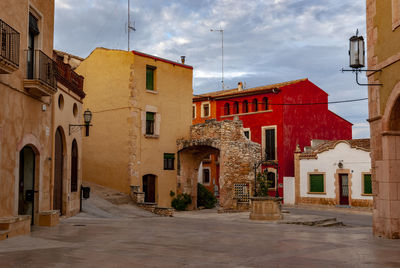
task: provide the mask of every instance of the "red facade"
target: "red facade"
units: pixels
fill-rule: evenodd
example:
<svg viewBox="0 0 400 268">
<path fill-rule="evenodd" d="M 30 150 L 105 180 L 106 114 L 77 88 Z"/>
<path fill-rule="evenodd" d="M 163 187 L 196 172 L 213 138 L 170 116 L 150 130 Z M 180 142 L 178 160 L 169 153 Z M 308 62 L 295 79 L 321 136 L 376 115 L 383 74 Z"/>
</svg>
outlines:
<svg viewBox="0 0 400 268">
<path fill-rule="evenodd" d="M 283 177 L 287 176 L 294 177 L 294 153 L 297 143 L 301 149 L 309 145 L 311 139 L 335 140 L 352 138 L 352 124 L 332 112 L 328 108 L 328 94 L 307 79 L 303 79 L 290 82 L 250 89 L 221 91 L 216 94 L 210 93 L 215 101 L 216 120 L 232 120 L 236 115 L 243 123 L 243 127 L 250 130 L 250 140 L 263 145 L 263 152 L 275 152 L 275 156 L 269 156 L 279 164 L 278 173 L 279 196 L 283 196 Z M 275 145 L 276 149 L 272 151 L 267 148 L 271 141 L 267 141 L 268 138 L 275 139 Z M 257 107 L 252 103 L 257 100 Z M 269 129 L 269 133 L 265 133 Z"/>
</svg>

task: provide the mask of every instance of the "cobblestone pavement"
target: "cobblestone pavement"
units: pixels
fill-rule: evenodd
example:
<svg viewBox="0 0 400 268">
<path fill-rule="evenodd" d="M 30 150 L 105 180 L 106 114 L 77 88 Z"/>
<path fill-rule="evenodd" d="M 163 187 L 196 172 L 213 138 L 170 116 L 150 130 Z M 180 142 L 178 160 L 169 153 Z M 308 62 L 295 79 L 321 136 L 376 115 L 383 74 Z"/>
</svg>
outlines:
<svg viewBox="0 0 400 268">
<path fill-rule="evenodd" d="M 386 240 L 372 236 L 371 227 L 361 224 L 371 217 L 370 212 L 348 212 L 344 210 L 327 210 L 317 208 L 285 207 L 290 213 L 292 217 L 307 219 L 318 217 L 349 217 L 341 219 L 346 225 L 342 227 L 321 227 L 273 223 L 248 220 L 248 213 L 219 214 L 214 210 L 177 213 L 175 217 L 158 217 L 127 204 L 116 205 L 95 198 L 84 202 L 84 208 L 87 212 L 68 219 L 63 219 L 59 225 L 51 228 L 41 227 L 33 227 L 32 234 L 0 241 L 0 267 L 400 267 L 400 240 Z M 326 213 L 330 215 L 320 215 Z"/>
</svg>

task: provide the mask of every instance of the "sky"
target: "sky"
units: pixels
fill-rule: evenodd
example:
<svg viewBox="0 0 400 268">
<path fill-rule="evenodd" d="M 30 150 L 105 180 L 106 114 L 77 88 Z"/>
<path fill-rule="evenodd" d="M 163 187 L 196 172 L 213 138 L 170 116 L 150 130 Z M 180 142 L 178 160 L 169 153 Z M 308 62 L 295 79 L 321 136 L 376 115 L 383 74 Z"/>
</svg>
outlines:
<svg viewBox="0 0 400 268">
<path fill-rule="evenodd" d="M 340 72 L 341 68 L 348 68 L 348 52 L 349 38 L 359 30 L 359 34 L 365 36 L 365 1 L 343 0 L 130 0 L 131 25 L 135 25 L 136 31 L 131 33 L 129 48 L 175 61 L 180 61 L 180 56 L 186 56 L 186 64 L 194 67 L 193 87 L 194 95 L 222 89 L 221 77 L 222 71 L 222 34 L 209 29 L 224 29 L 224 81 L 226 89 L 235 88 L 240 80 L 248 88 L 299 79 L 307 78 L 329 94 L 329 101 L 337 101 L 364 98 L 368 96 L 368 87 L 356 85 L 354 74 Z M 55 49 L 64 51 L 85 58 L 97 47 L 128 50 L 127 24 L 128 0 L 55 0 Z M 330 109 L 353 124 L 353 138 L 369 138 L 368 109 L 368 101 L 358 102 L 328 105 Z M 365 74 L 362 74 L 361 82 L 366 82 Z"/>
</svg>

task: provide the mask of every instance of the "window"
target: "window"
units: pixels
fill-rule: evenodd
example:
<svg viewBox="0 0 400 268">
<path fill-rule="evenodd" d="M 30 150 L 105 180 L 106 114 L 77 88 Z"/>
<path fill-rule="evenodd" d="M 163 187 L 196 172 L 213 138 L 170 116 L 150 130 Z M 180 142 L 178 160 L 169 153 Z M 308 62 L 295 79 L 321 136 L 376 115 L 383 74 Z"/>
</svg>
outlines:
<svg viewBox="0 0 400 268">
<path fill-rule="evenodd" d="M 246 137 L 246 138 L 250 140 L 251 138 L 251 133 L 250 128 L 243 128 L 244 134 Z"/>
<path fill-rule="evenodd" d="M 253 99 L 252 104 L 252 111 L 254 112 L 258 111 L 258 100 L 257 99 Z"/>
<path fill-rule="evenodd" d="M 211 154 L 207 155 L 203 160 L 203 162 L 211 162 L 212 158 L 211 159 Z"/>
<path fill-rule="evenodd" d="M 225 103 L 224 108 L 224 115 L 230 115 L 230 107 L 229 103 Z"/>
<path fill-rule="evenodd" d="M 146 89 L 149 90 L 155 90 L 154 83 L 155 73 L 156 67 L 147 65 L 146 68 Z"/>
<path fill-rule="evenodd" d="M 239 104 L 236 100 L 236 102 L 234 102 L 233 107 L 233 112 L 234 114 L 238 114 L 239 112 Z"/>
<path fill-rule="evenodd" d="M 175 155 L 172 153 L 164 153 L 164 170 L 174 170 L 174 165 Z"/>
<path fill-rule="evenodd" d="M 275 173 L 273 172 L 268 172 L 267 175 L 267 185 L 269 189 L 273 188 L 274 190 L 276 186 Z"/>
<path fill-rule="evenodd" d="M 268 99 L 269 98 L 265 97 L 263 99 L 263 108 L 264 110 L 268 110 Z"/>
<path fill-rule="evenodd" d="M 210 169 L 206 168 L 203 168 L 203 184 L 209 184 L 210 182 Z"/>
<path fill-rule="evenodd" d="M 308 174 L 309 176 L 309 193 L 324 193 L 325 191 L 325 185 L 324 178 L 324 174 L 320 173 L 322 174 Z"/>
<path fill-rule="evenodd" d="M 195 119 L 196 117 L 196 106 L 194 103 L 192 106 L 192 119 Z"/>
<path fill-rule="evenodd" d="M 77 192 L 78 188 L 78 148 L 76 140 L 74 139 L 72 144 L 71 155 L 71 192 Z"/>
<path fill-rule="evenodd" d="M 202 117 L 209 117 L 210 115 L 210 104 L 208 103 L 202 103 Z"/>
<path fill-rule="evenodd" d="M 154 125 L 155 117 L 155 113 L 151 112 L 146 112 L 146 134 L 149 135 L 154 135 Z"/>
<path fill-rule="evenodd" d="M 372 183 L 371 174 L 363 174 L 363 195 L 372 195 Z"/>
<path fill-rule="evenodd" d="M 263 143 L 264 155 L 264 159 L 267 160 L 276 160 L 276 131 L 275 127 L 263 127 L 263 139 L 264 145 Z"/>
<path fill-rule="evenodd" d="M 248 102 L 246 99 L 244 102 L 243 100 L 242 107 L 242 113 L 248 113 Z"/>
</svg>

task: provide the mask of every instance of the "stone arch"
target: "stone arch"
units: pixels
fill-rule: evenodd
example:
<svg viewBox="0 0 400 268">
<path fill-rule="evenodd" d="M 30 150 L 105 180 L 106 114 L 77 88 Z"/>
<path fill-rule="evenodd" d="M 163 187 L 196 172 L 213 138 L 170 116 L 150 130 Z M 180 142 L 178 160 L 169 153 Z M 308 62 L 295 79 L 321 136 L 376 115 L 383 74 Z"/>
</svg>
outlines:
<svg viewBox="0 0 400 268">
<path fill-rule="evenodd" d="M 251 189 L 254 189 L 254 176 L 253 165 L 261 158 L 261 146 L 247 139 L 244 134 L 242 122 L 238 120 L 227 120 L 223 121 L 207 120 L 205 123 L 192 126 L 189 140 L 177 140 L 178 150 L 178 193 L 184 193 L 192 195 L 192 202 L 191 209 L 196 208 L 197 204 L 197 188 L 198 168 L 201 162 L 210 153 L 219 154 L 219 164 L 220 206 L 225 210 L 240 209 L 249 205 L 248 198 L 251 194 Z M 247 202 L 242 202 L 245 198 Z"/>
<path fill-rule="evenodd" d="M 387 101 L 383 117 L 382 118 L 382 127 L 383 131 L 400 131 L 400 82 L 395 85 Z"/>
<path fill-rule="evenodd" d="M 67 208 L 67 202 L 65 197 L 68 193 L 67 180 L 67 153 L 66 138 L 64 129 L 60 125 L 56 129 L 54 139 L 54 166 L 52 200 L 54 210 L 59 210 L 61 215 L 65 215 Z"/>
</svg>

